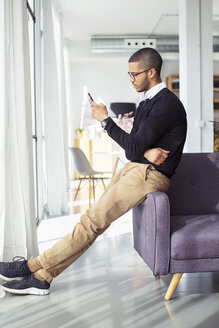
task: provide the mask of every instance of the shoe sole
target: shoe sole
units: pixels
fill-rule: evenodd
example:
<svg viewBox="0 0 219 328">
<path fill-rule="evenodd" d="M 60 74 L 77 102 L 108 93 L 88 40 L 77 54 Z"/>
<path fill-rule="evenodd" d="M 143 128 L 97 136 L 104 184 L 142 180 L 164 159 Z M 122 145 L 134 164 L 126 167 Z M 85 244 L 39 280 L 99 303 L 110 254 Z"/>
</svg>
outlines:
<svg viewBox="0 0 219 328">
<path fill-rule="evenodd" d="M 17 277 L 11 278 L 4 276 L 0 274 L 0 279 L 1 279 L 7 282 L 16 281 L 14 280 L 19 281 L 23 279 L 23 277 Z"/>
<path fill-rule="evenodd" d="M 2 289 L 6 292 L 14 294 L 25 295 L 48 295 L 50 293 L 49 290 L 45 289 L 38 289 L 33 287 L 25 289 L 17 290 L 19 289 L 13 289 L 2 286 Z"/>
</svg>

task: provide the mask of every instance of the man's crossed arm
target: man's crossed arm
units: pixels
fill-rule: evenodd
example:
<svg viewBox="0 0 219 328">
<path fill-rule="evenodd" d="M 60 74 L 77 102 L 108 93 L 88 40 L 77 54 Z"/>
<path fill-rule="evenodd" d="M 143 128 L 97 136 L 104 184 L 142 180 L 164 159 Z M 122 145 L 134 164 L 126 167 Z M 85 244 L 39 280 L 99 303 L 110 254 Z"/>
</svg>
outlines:
<svg viewBox="0 0 219 328">
<path fill-rule="evenodd" d="M 146 151 L 145 150 L 144 156 L 147 160 L 156 165 L 160 165 L 164 163 L 164 162 L 167 158 L 170 152 L 161 148 L 153 148 Z M 101 121 L 109 117 L 107 109 L 105 105 L 103 104 L 97 104 L 94 102 L 93 101 L 89 100 L 92 110 L 92 115 L 97 121 Z"/>
<path fill-rule="evenodd" d="M 165 150 L 161 148 L 153 148 L 146 151 L 145 150 L 144 156 L 147 160 L 156 165 L 160 165 L 164 163 L 168 156 L 170 152 L 170 151 Z"/>
</svg>

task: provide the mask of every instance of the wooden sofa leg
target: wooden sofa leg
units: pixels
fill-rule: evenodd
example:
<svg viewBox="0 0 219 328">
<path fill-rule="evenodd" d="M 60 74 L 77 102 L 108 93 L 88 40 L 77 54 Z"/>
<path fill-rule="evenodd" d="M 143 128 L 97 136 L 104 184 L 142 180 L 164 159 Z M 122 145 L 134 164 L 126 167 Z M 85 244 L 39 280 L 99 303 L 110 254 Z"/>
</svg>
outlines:
<svg viewBox="0 0 219 328">
<path fill-rule="evenodd" d="M 172 295 L 174 292 L 183 274 L 184 273 L 177 273 L 175 274 L 174 274 L 170 283 L 167 291 L 165 296 L 165 300 L 167 300 L 167 301 L 171 299 Z"/>
</svg>

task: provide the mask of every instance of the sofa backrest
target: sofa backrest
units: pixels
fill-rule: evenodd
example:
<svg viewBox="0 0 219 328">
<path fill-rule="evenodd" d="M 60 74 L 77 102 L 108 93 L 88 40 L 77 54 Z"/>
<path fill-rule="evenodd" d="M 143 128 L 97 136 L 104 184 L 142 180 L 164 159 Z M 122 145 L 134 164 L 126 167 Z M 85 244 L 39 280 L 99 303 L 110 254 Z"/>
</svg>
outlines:
<svg viewBox="0 0 219 328">
<path fill-rule="evenodd" d="M 184 153 L 175 174 L 171 179 L 171 185 L 167 193 L 170 201 L 170 209 L 171 215 L 186 215 L 209 214 L 219 213 L 219 153 Z"/>
</svg>

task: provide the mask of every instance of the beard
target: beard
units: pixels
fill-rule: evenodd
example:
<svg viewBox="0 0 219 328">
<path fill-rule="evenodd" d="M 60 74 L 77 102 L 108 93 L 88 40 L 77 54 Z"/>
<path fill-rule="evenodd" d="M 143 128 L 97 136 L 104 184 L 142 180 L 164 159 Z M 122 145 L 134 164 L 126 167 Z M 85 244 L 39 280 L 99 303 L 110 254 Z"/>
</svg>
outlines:
<svg viewBox="0 0 219 328">
<path fill-rule="evenodd" d="M 146 76 L 144 80 L 136 89 L 137 92 L 145 92 L 149 90 L 150 88 L 150 81 L 147 75 Z"/>
</svg>

